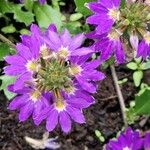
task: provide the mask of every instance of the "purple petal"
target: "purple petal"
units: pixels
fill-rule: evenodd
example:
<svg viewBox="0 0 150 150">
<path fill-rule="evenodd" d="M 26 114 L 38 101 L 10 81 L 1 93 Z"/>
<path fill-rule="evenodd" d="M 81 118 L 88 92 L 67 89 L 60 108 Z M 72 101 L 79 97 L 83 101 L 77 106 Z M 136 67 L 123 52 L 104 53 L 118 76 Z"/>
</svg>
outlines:
<svg viewBox="0 0 150 150">
<path fill-rule="evenodd" d="M 144 146 L 145 150 L 150 149 L 150 133 L 146 133 L 145 135 L 144 142 Z"/>
<path fill-rule="evenodd" d="M 95 103 L 95 100 L 93 96 L 92 96 L 87 92 L 83 90 L 79 89 L 78 92 L 77 90 L 75 94 L 77 98 L 80 98 L 85 99 L 88 103 L 93 104 Z"/>
<path fill-rule="evenodd" d="M 66 28 L 61 36 L 61 40 L 63 44 L 64 48 L 65 47 L 69 46 L 72 41 L 71 36 L 68 30 Z"/>
<path fill-rule="evenodd" d="M 53 43 L 54 46 L 55 44 L 55 50 L 57 50 L 61 47 L 62 43 L 58 34 L 55 32 L 49 30 L 48 33 L 49 40 Z"/>
<path fill-rule="evenodd" d="M 85 119 L 83 114 L 82 114 L 81 110 L 74 108 L 70 106 L 69 105 L 66 109 L 71 118 L 76 122 L 81 124 L 85 123 Z"/>
<path fill-rule="evenodd" d="M 56 28 L 55 24 L 50 24 L 48 28 L 48 30 L 55 32 L 57 32 L 57 28 Z"/>
<path fill-rule="evenodd" d="M 16 47 L 17 50 L 20 55 L 27 60 L 28 60 L 32 59 L 32 54 L 28 47 L 20 43 L 21 44 L 17 44 Z"/>
<path fill-rule="evenodd" d="M 98 60 L 94 60 L 83 64 L 82 67 L 83 67 L 85 71 L 96 69 L 100 64 L 100 61 Z"/>
<path fill-rule="evenodd" d="M 54 109 L 48 114 L 50 115 L 47 119 L 46 123 L 46 127 L 48 131 L 52 131 L 56 126 L 58 123 L 58 112 Z"/>
<path fill-rule="evenodd" d="M 115 56 L 116 54 L 116 59 L 118 64 L 120 64 L 124 62 L 125 60 L 125 54 L 123 50 L 123 48 L 120 41 L 118 43 L 117 41 Z"/>
<path fill-rule="evenodd" d="M 113 3 L 115 7 L 119 8 L 121 1 L 122 0 L 113 0 Z"/>
<path fill-rule="evenodd" d="M 66 133 L 68 133 L 71 129 L 71 120 L 68 114 L 64 111 L 63 111 L 59 113 L 59 122 L 63 131 Z"/>
<path fill-rule="evenodd" d="M 105 77 L 106 76 L 102 73 L 98 71 L 94 70 L 88 70 L 90 71 L 85 71 L 83 72 L 83 76 L 84 78 L 89 79 L 93 81 L 96 81 L 103 80 Z"/>
<path fill-rule="evenodd" d="M 26 60 L 24 59 L 23 58 L 23 57 L 16 55 L 12 55 L 14 56 L 7 56 L 5 57 L 5 61 L 9 64 L 15 64 L 13 65 L 17 64 L 15 65 L 22 65 L 26 64 Z M 19 61 L 19 64 L 18 63 Z"/>
<path fill-rule="evenodd" d="M 150 46 L 146 44 L 144 40 L 142 42 L 141 40 L 141 44 L 140 42 L 138 49 L 136 58 L 137 57 L 138 57 L 142 56 L 144 60 L 145 58 L 146 60 L 146 58 L 150 52 Z"/>
<path fill-rule="evenodd" d="M 19 78 L 17 78 L 16 82 L 14 84 L 14 91 L 16 91 L 23 88 L 24 87 L 26 83 L 24 83 L 30 80 L 31 80 L 32 76 L 31 77 L 31 73 L 27 72 L 19 76 Z"/>
<path fill-rule="evenodd" d="M 19 119 L 20 121 L 24 121 L 28 119 L 32 113 L 34 108 L 33 105 L 33 103 L 32 102 L 28 102 L 25 106 L 21 107 L 19 115 Z"/>
<path fill-rule="evenodd" d="M 107 8 L 112 8 L 113 6 L 112 0 L 100 0 L 98 1 L 102 4 L 101 5 Z"/>
<path fill-rule="evenodd" d="M 4 67 L 4 72 L 5 74 L 14 76 L 24 73 L 26 70 L 26 68 L 22 66 L 18 66 L 16 65 L 18 64 Z"/>
<path fill-rule="evenodd" d="M 108 11 L 106 8 L 99 3 L 95 2 L 90 2 L 90 4 L 89 2 L 87 6 L 90 7 L 88 8 L 94 12 L 99 13 L 105 13 L 103 12 L 107 13 Z"/>
<path fill-rule="evenodd" d="M 43 4 L 41 5 L 45 4 L 46 0 L 39 0 L 40 4 Z"/>
<path fill-rule="evenodd" d="M 96 91 L 96 87 L 91 83 L 90 83 L 80 76 L 78 77 L 77 78 L 78 83 L 79 82 L 83 89 L 91 93 L 95 93 Z"/>
<path fill-rule="evenodd" d="M 26 104 L 28 100 L 28 96 L 26 95 L 21 95 L 23 96 L 18 96 L 13 99 L 10 103 L 8 107 L 10 110 L 15 110 L 20 108 Z"/>
<path fill-rule="evenodd" d="M 73 51 L 81 46 L 85 38 L 86 37 L 82 34 L 79 34 L 77 35 L 72 38 L 72 42 L 70 43 L 69 50 L 72 51 Z"/>
<path fill-rule="evenodd" d="M 30 36 L 28 35 L 21 35 L 22 42 L 25 46 L 29 47 L 30 45 Z"/>
<path fill-rule="evenodd" d="M 33 118 L 35 124 L 38 125 L 39 125 L 39 123 L 43 120 L 39 120 L 42 118 L 40 116 L 42 111 L 46 108 L 49 107 L 43 102 L 45 101 L 44 98 L 41 98 L 41 99 L 37 101 L 34 105 L 34 109 L 32 118 Z"/>
<path fill-rule="evenodd" d="M 70 98 L 67 102 L 70 104 L 74 107 L 80 109 L 85 108 L 87 108 L 92 104 L 88 102 L 84 99 L 82 98 Z"/>
<path fill-rule="evenodd" d="M 113 52 L 113 48 L 111 43 L 108 44 L 110 45 L 106 45 L 103 47 L 102 48 L 101 52 L 102 50 L 100 58 L 101 61 L 105 61 L 109 59 L 111 56 Z"/>
<path fill-rule="evenodd" d="M 41 33 L 40 29 L 36 24 L 32 24 L 30 28 L 32 34 L 36 36 L 37 37 L 39 37 Z"/>
<path fill-rule="evenodd" d="M 93 50 L 89 48 L 83 48 L 85 47 L 78 49 L 77 49 L 73 51 L 72 50 L 71 56 L 82 56 L 87 55 L 93 53 Z"/>
<path fill-rule="evenodd" d="M 105 34 L 105 33 L 110 31 L 114 23 L 115 22 L 111 19 L 108 20 L 104 21 L 101 22 L 101 24 L 100 22 L 96 28 L 96 33 L 99 34 Z"/>
</svg>

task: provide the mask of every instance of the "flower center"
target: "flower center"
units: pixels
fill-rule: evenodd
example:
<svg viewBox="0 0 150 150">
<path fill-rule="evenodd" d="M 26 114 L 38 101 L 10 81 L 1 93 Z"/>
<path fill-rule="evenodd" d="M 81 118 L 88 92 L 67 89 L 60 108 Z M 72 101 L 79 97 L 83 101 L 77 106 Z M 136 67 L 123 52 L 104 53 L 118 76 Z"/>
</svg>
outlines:
<svg viewBox="0 0 150 150">
<path fill-rule="evenodd" d="M 36 61 L 28 61 L 28 64 L 27 62 L 26 66 L 29 71 L 36 72 L 38 71 L 38 68 L 39 66 Z"/>
<path fill-rule="evenodd" d="M 61 58 L 66 59 L 69 55 L 69 51 L 67 47 L 61 47 L 58 51 L 58 56 Z"/>
<path fill-rule="evenodd" d="M 40 53 L 43 59 L 47 59 L 50 58 L 50 51 L 46 45 L 47 44 L 45 44 L 41 46 L 40 49 Z"/>
<path fill-rule="evenodd" d="M 81 73 L 82 69 L 79 65 L 74 65 L 69 68 L 69 73 L 74 76 L 79 75 Z"/>
<path fill-rule="evenodd" d="M 113 9 L 109 9 L 108 16 L 109 14 L 110 18 L 114 20 L 114 21 L 119 20 L 120 16 L 120 11 L 116 8 L 111 8 Z"/>
<path fill-rule="evenodd" d="M 76 90 L 76 88 L 72 85 L 74 84 L 70 84 L 70 85 L 65 87 L 64 89 L 66 93 L 70 94 L 74 94 Z"/>
<path fill-rule="evenodd" d="M 123 148 L 123 150 L 132 150 L 132 149 L 128 147 L 124 147 L 126 148 Z"/>
<path fill-rule="evenodd" d="M 41 96 L 41 94 L 37 89 L 35 92 L 34 90 L 31 94 L 31 98 L 34 102 L 38 101 Z"/>
<path fill-rule="evenodd" d="M 108 35 L 108 37 L 110 40 L 115 41 L 119 40 L 121 33 L 118 33 L 120 32 L 116 30 L 112 30 Z"/>
<path fill-rule="evenodd" d="M 53 59 L 49 62 L 45 62 L 46 66 L 43 67 L 43 69 L 39 71 L 40 78 L 42 79 L 41 82 L 41 84 L 44 88 L 45 89 L 49 90 L 60 89 L 65 85 L 65 83 L 69 81 L 68 71 L 68 67 L 64 65 L 66 64 L 62 63 L 64 64 L 60 64 L 63 62 L 61 62 L 55 59 Z"/>
<path fill-rule="evenodd" d="M 32 61 L 27 64 L 27 66 L 29 69 L 36 70 L 37 70 L 37 72 L 34 73 L 33 76 L 35 83 L 37 89 L 41 92 L 45 92 L 50 91 L 52 92 L 56 90 L 61 90 L 61 89 L 68 93 L 73 94 L 75 91 L 72 81 L 75 77 L 78 74 L 82 71 L 80 66 L 69 63 L 71 64 L 69 64 L 66 58 L 69 56 L 69 52 L 67 46 L 66 48 L 62 47 L 57 51 L 55 52 L 51 51 L 46 45 L 42 45 L 40 48 L 40 57 L 38 61 L 40 65 L 41 66 L 37 69 L 37 64 Z"/>
<path fill-rule="evenodd" d="M 150 32 L 148 32 L 148 33 L 144 35 L 145 42 L 149 45 L 150 43 Z"/>
<path fill-rule="evenodd" d="M 56 108 L 59 112 L 65 110 L 66 106 L 65 102 L 61 99 L 58 99 L 56 102 L 55 108 L 56 106 Z"/>
</svg>

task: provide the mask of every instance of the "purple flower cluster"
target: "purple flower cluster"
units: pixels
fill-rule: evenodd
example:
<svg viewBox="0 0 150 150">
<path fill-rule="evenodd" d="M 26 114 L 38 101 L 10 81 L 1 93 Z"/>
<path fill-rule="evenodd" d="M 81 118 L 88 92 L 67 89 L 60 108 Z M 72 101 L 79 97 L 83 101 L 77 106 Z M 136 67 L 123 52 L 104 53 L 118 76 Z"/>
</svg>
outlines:
<svg viewBox="0 0 150 150">
<path fill-rule="evenodd" d="M 120 12 L 119 10 L 120 4 L 120 0 L 110 0 L 108 1 L 104 0 L 100 0 L 97 2 L 92 2 L 87 5 L 95 14 L 91 16 L 87 19 L 87 23 L 97 25 L 96 30 L 91 34 L 87 36 L 91 38 L 98 37 L 95 39 L 99 40 L 95 43 L 95 50 L 101 52 L 101 61 L 105 61 L 109 59 L 112 55 L 114 53 L 116 57 L 117 62 L 119 63 L 123 63 L 125 58 L 125 55 L 123 51 L 123 47 L 121 42 L 120 39 L 121 34 L 118 30 L 114 29 L 112 29 L 115 22 L 119 20 L 120 16 Z"/>
<path fill-rule="evenodd" d="M 150 56 L 150 34 L 147 30 L 148 24 L 148 16 L 150 9 L 147 5 L 148 4 L 144 3 L 133 2 L 126 5 L 125 9 L 121 8 L 121 0 L 98 0 L 98 2 L 91 2 L 87 4 L 87 6 L 90 10 L 94 12 L 95 13 L 91 16 L 87 18 L 87 23 L 91 24 L 96 26 L 96 30 L 90 33 L 86 36 L 93 39 L 97 39 L 94 45 L 94 49 L 102 54 L 100 58 L 102 62 L 106 61 L 107 60 L 114 54 L 116 58 L 117 63 L 119 64 L 124 62 L 125 58 L 124 43 L 127 45 L 132 46 L 132 49 L 137 50 L 137 57 L 141 57 L 142 55 L 143 59 L 144 59 Z M 135 36 L 137 40 L 136 41 L 130 36 L 132 36 L 134 32 L 136 32 Z M 127 33 L 130 38 L 131 39 L 130 41 L 128 37 L 127 39 Z M 139 40 L 141 40 L 140 44 Z"/>
<path fill-rule="evenodd" d="M 12 101 L 9 106 L 9 110 L 19 110 L 19 120 L 23 121 L 27 120 L 31 115 L 34 122 L 37 126 L 44 120 L 46 120 L 46 127 L 48 131 L 52 131 L 59 123 L 64 132 L 68 133 L 71 129 L 71 125 L 72 121 L 76 122 L 80 124 L 85 123 L 85 119 L 83 113 L 83 109 L 88 107 L 94 103 L 94 99 L 91 94 L 96 92 L 96 86 L 95 81 L 104 79 L 104 74 L 96 70 L 99 65 L 99 60 L 88 61 L 94 51 L 89 47 L 81 47 L 82 44 L 85 38 L 83 34 L 80 34 L 72 37 L 67 29 L 64 30 L 63 33 L 59 34 L 56 29 L 55 25 L 51 24 L 48 29 L 44 32 L 40 31 L 39 27 L 33 24 L 31 27 L 31 35 L 25 35 L 21 36 L 22 43 L 16 44 L 17 54 L 11 56 L 7 56 L 5 59 L 9 66 L 6 66 L 4 69 L 5 74 L 17 77 L 16 82 L 8 87 L 9 90 L 17 94 L 17 95 Z"/>
<path fill-rule="evenodd" d="M 146 133 L 144 138 L 143 139 L 138 131 L 134 131 L 129 127 L 128 127 L 125 132 L 126 133 L 121 133 L 119 137 L 118 136 L 117 140 L 110 140 L 108 144 L 106 145 L 105 149 L 108 150 L 140 150 L 144 149 L 145 150 L 149 150 L 150 148 L 150 133 Z"/>
</svg>

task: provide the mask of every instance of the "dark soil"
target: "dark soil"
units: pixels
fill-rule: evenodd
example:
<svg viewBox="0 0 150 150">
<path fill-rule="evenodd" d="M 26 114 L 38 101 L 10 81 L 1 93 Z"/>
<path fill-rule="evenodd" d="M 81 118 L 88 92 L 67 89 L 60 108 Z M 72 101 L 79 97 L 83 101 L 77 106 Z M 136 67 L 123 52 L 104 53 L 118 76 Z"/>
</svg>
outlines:
<svg viewBox="0 0 150 150">
<path fill-rule="evenodd" d="M 50 137 L 54 137 L 58 136 L 58 141 L 61 145 L 61 150 L 102 150 L 102 145 L 95 135 L 95 131 L 96 129 L 100 130 L 106 139 L 106 142 L 110 138 L 114 136 L 123 126 L 122 117 L 120 111 L 120 107 L 117 98 L 111 75 L 110 74 L 109 70 L 106 72 L 107 78 L 100 83 L 96 94 L 95 95 L 96 103 L 91 107 L 84 112 L 86 119 L 87 123 L 83 125 L 74 124 L 71 133 L 67 135 L 65 135 L 61 132 L 59 128 L 55 132 L 50 133 Z M 34 138 L 42 138 L 42 136 L 45 131 L 45 126 L 44 124 L 38 127 L 33 124 L 32 120 L 27 121 L 24 123 L 19 123 L 17 116 L 17 112 L 10 112 L 7 108 L 8 103 L 7 103 L 6 99 L 1 92 L 0 99 L 0 150 L 33 150 L 24 140 L 24 136 L 28 136 Z M 133 99 L 135 91 L 135 89 L 132 82 L 130 82 L 131 74 L 126 72 L 124 69 L 118 68 L 118 74 L 120 79 L 126 77 L 130 80 L 122 86 L 123 94 L 126 102 Z"/>
</svg>

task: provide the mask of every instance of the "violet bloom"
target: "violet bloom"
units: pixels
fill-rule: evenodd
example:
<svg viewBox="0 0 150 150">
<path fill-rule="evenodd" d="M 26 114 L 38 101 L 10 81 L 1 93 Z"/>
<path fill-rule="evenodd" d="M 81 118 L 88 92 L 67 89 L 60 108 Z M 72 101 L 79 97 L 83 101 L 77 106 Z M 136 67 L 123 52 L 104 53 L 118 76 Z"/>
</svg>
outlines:
<svg viewBox="0 0 150 150">
<path fill-rule="evenodd" d="M 45 4 L 46 0 L 39 0 L 39 2 L 41 5 Z M 25 0 L 20 0 L 21 3 L 25 2 L 23 1 Z"/>
<path fill-rule="evenodd" d="M 46 0 L 39 0 L 40 4 L 45 4 Z"/>
<path fill-rule="evenodd" d="M 137 53 L 137 57 L 143 57 L 141 58 L 146 59 L 148 55 L 149 58 L 150 54 L 150 32 L 148 32 L 144 35 L 144 39 L 140 42 Z"/>
<path fill-rule="evenodd" d="M 126 133 L 121 133 L 117 140 L 110 140 L 108 144 L 106 146 L 106 150 L 141 150 L 143 145 L 143 141 L 138 131 L 134 131 L 130 128 L 127 128 L 125 132 Z"/>
<path fill-rule="evenodd" d="M 101 37 L 101 39 L 97 41 L 94 45 L 95 45 L 95 50 L 100 52 L 101 53 L 100 57 L 100 61 L 102 61 L 102 62 L 107 60 L 114 54 L 116 58 L 117 63 L 119 64 L 124 62 L 125 58 L 125 53 L 124 53 L 122 44 L 120 38 L 120 32 L 116 30 L 113 30 L 107 34 L 103 34 Z"/>
<path fill-rule="evenodd" d="M 69 96 L 62 92 L 61 95 L 57 95 L 59 96 L 59 100 L 56 100 L 56 98 L 55 94 L 59 94 L 57 93 L 52 94 L 52 98 L 55 103 L 54 103 L 48 108 L 47 108 L 42 112 L 41 119 L 42 120 L 46 118 L 47 118 L 46 123 L 46 127 L 48 131 L 52 131 L 57 125 L 58 124 L 60 124 L 61 128 L 62 128 L 63 132 L 67 133 L 68 132 L 72 129 L 71 128 L 72 121 L 76 122 L 80 124 L 81 124 L 85 123 L 85 119 L 81 109 L 89 107 L 90 103 L 85 100 L 87 99 L 82 98 L 82 96 L 78 95 L 78 99 L 76 96 Z"/>
<path fill-rule="evenodd" d="M 146 133 L 144 139 L 144 150 L 150 150 L 150 133 Z"/>
<path fill-rule="evenodd" d="M 25 80 L 29 80 L 32 78 L 33 74 L 37 72 L 40 66 L 40 64 L 38 64 L 38 61 L 40 57 L 39 50 L 41 42 L 40 39 L 41 34 L 39 28 L 35 25 L 31 25 L 31 31 L 32 35 L 31 36 L 25 35 L 21 36 L 23 42 L 16 45 L 17 54 L 10 56 L 5 57 L 5 61 L 10 65 L 5 67 L 4 70 L 5 74 L 13 76 L 18 76 L 18 77 L 15 84 L 14 85 L 14 89 L 17 90 L 21 88 L 24 86 L 24 82 Z"/>
<path fill-rule="evenodd" d="M 25 121 L 32 115 L 33 120 L 36 125 L 38 125 L 38 118 L 40 117 L 42 110 L 48 107 L 49 107 L 49 103 L 48 98 L 50 97 L 45 97 L 48 95 L 40 93 L 40 91 L 31 88 L 27 88 L 25 87 L 20 90 L 16 91 L 14 91 L 14 88 L 12 84 L 10 87 L 9 85 L 9 91 L 13 92 L 20 95 L 15 97 L 11 103 L 10 103 L 8 108 L 11 110 L 16 110 L 16 109 L 20 111 L 19 114 L 19 119 L 21 122 Z"/>
<path fill-rule="evenodd" d="M 112 27 L 114 23 L 118 20 L 119 20 L 120 14 L 120 13 L 119 9 L 121 0 L 98 0 L 98 2 L 92 2 L 87 4 L 87 7 L 95 13 L 95 14 L 87 18 L 87 23 L 95 25 L 97 25 L 96 32 L 99 34 L 105 33 L 111 30 Z"/>
<path fill-rule="evenodd" d="M 48 29 L 44 32 L 41 32 L 37 25 L 31 25 L 31 36 L 25 36 L 27 35 L 22 36 L 22 43 L 17 45 L 17 54 L 13 56 L 9 56 L 5 58 L 9 66 L 5 67 L 4 72 L 9 75 L 16 76 L 17 79 L 13 87 L 13 91 L 19 95 L 10 103 L 9 108 L 12 110 L 16 109 L 20 110 L 19 121 L 25 121 L 31 115 L 35 124 L 38 125 L 45 119 L 47 120 L 47 128 L 50 132 L 54 129 L 58 122 L 59 122 L 64 132 L 69 132 L 71 128 L 71 121 L 73 120 L 79 123 L 84 123 L 85 121 L 82 111 L 83 109 L 88 107 L 94 103 L 94 99 L 91 94 L 96 92 L 96 86 L 95 82 L 104 78 L 104 74 L 96 70 L 99 64 L 97 60 L 92 61 L 88 61 L 94 51 L 89 47 L 82 47 L 82 44 L 85 38 L 83 34 L 80 34 L 72 37 L 69 32 L 66 28 L 61 34 L 58 33 L 55 25 L 50 25 Z"/>
</svg>

